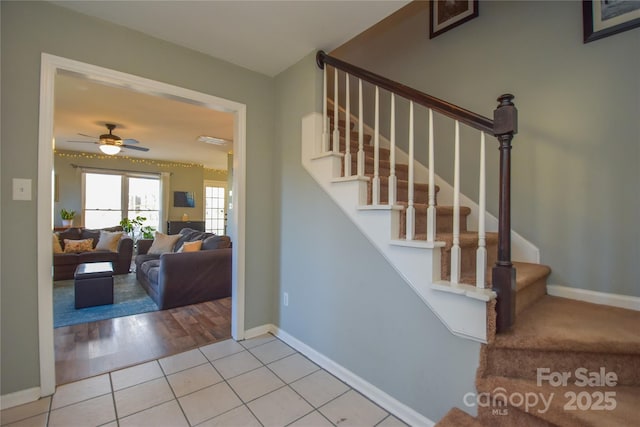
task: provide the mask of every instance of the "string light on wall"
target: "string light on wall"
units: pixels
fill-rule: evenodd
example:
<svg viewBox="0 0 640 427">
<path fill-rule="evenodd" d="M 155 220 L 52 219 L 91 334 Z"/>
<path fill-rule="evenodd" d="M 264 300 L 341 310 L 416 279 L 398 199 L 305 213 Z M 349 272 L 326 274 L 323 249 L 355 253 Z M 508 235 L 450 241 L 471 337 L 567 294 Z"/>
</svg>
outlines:
<svg viewBox="0 0 640 427">
<path fill-rule="evenodd" d="M 119 156 L 115 157 L 111 155 L 107 155 L 91 153 L 73 152 L 54 150 L 54 154 L 61 158 L 67 159 L 104 160 L 119 161 L 124 160 L 133 164 L 154 166 L 161 168 L 201 168 L 207 171 L 211 171 L 217 173 L 226 174 L 227 170 L 205 168 L 202 164 L 174 162 L 160 160 L 135 158 L 127 156 Z"/>
</svg>

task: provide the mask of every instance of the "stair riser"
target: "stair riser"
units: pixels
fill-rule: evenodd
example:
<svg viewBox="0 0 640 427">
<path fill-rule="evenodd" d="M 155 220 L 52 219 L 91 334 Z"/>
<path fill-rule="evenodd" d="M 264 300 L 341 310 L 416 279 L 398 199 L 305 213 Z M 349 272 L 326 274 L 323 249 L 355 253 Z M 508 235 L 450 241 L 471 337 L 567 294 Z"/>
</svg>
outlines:
<svg viewBox="0 0 640 427">
<path fill-rule="evenodd" d="M 346 121 L 342 119 L 339 119 L 338 124 L 338 128 L 339 128 L 342 135 L 344 134 L 344 130 L 346 126 Z M 333 131 L 334 126 L 333 113 L 329 114 L 328 114 L 330 125 L 329 130 Z M 354 121 L 350 121 L 350 129 L 354 129 L 356 124 Z"/>
<path fill-rule="evenodd" d="M 374 154 L 374 146 L 369 144 L 365 141 L 363 146 L 363 150 L 365 154 L 365 157 L 371 157 L 373 160 Z M 390 149 L 379 147 L 379 158 L 382 160 L 389 160 L 390 156 Z M 352 140 L 350 144 L 350 152 L 352 156 L 355 156 L 359 150 L 359 146 L 357 141 Z M 345 152 L 346 146 L 344 140 L 341 139 L 341 142 L 339 146 L 339 151 L 343 153 Z"/>
<path fill-rule="evenodd" d="M 460 269 L 461 273 L 462 283 L 475 284 L 477 248 L 477 243 L 472 246 L 461 246 L 461 252 Z M 485 283 L 490 283 L 491 274 L 491 270 L 497 259 L 497 242 L 487 242 L 486 246 L 487 256 L 487 268 L 486 272 Z M 451 252 L 450 248 L 441 248 L 441 276 L 443 280 L 450 280 L 451 274 Z"/>
<path fill-rule="evenodd" d="M 408 180 L 408 169 L 407 165 L 400 164 L 397 165 L 395 170 L 396 178 L 402 180 Z M 390 174 L 390 165 L 388 161 L 379 161 L 379 176 L 388 177 Z M 365 158 L 365 169 L 364 173 L 370 175 L 374 175 L 374 162 L 372 158 Z M 357 172 L 357 157 L 353 152 L 352 154 L 351 171 L 352 175 L 355 175 Z M 342 174 L 344 175 L 344 163 L 343 168 Z"/>
<path fill-rule="evenodd" d="M 436 233 L 453 233 L 453 215 L 446 213 L 441 213 L 436 210 Z M 415 234 L 427 234 L 427 217 L 426 210 L 422 209 L 416 209 L 415 216 Z M 406 236 L 406 210 L 400 211 L 400 237 Z M 459 214 L 460 222 L 460 231 L 463 232 L 467 231 L 467 215 Z"/>
<path fill-rule="evenodd" d="M 570 383 L 576 380 L 574 371 L 578 368 L 586 368 L 588 372 L 600 372 L 600 368 L 604 367 L 607 372 L 615 372 L 618 378 L 617 384 L 621 386 L 640 386 L 640 355 L 631 354 L 589 353 L 570 351 L 544 351 L 488 347 L 483 350 L 487 352 L 487 362 L 485 376 L 491 375 L 512 378 L 519 378 L 537 381 L 537 368 L 549 368 L 551 372 L 571 372 Z"/>
<path fill-rule="evenodd" d="M 419 203 L 424 204 L 428 203 L 428 191 L 415 185 L 414 190 L 414 203 Z M 400 182 L 397 186 L 397 192 L 396 201 L 408 202 L 408 186 L 405 180 L 405 183 Z M 388 204 L 388 185 L 386 181 L 381 179 L 380 186 L 380 204 Z M 372 204 L 372 182 L 369 180 L 367 191 L 367 204 Z"/>
<path fill-rule="evenodd" d="M 530 284 L 526 287 L 517 291 L 516 296 L 516 317 L 527 308 L 531 306 L 546 294 L 546 285 L 547 287 L 546 276 Z M 516 278 L 517 276 L 517 268 L 516 270 Z"/>
</svg>

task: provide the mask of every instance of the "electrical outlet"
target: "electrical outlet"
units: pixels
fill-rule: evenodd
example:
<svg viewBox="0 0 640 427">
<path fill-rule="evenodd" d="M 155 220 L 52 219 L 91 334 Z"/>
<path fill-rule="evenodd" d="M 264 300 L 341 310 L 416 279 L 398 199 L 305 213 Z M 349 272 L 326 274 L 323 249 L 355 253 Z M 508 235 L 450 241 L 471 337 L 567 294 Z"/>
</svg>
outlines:
<svg viewBox="0 0 640 427">
<path fill-rule="evenodd" d="M 283 294 L 283 304 L 284 306 L 288 306 L 289 300 L 288 294 L 289 293 L 285 292 Z"/>
</svg>

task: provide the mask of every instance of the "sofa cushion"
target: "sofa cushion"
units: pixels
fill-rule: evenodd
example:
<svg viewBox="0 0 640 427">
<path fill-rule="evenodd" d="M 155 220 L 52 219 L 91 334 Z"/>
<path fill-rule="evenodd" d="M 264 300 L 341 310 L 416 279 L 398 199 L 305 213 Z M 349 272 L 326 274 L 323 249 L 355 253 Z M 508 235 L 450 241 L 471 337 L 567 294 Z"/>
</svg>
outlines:
<svg viewBox="0 0 640 427">
<path fill-rule="evenodd" d="M 53 238 L 52 242 L 53 246 L 53 253 L 55 254 L 59 254 L 63 253 L 63 250 L 57 233 L 53 233 Z"/>
<path fill-rule="evenodd" d="M 92 247 L 95 249 L 100 237 L 100 230 L 84 229 L 82 229 L 81 234 L 81 239 L 93 239 L 92 242 Z"/>
<path fill-rule="evenodd" d="M 150 254 L 160 254 L 165 253 L 172 252 L 176 242 L 180 237 L 180 235 L 167 235 L 156 230 L 154 240 L 148 252 Z"/>
<path fill-rule="evenodd" d="M 229 248 L 231 247 L 231 242 L 229 236 L 222 236 L 215 235 L 205 238 L 201 249 L 206 250 L 216 249 Z"/>
<path fill-rule="evenodd" d="M 82 252 L 93 251 L 93 239 L 90 238 L 86 239 L 76 240 L 64 239 L 65 248 L 64 246 L 64 253 L 78 253 Z"/>
<path fill-rule="evenodd" d="M 96 250 L 106 250 L 112 252 L 117 252 L 118 243 L 123 236 L 123 232 L 109 232 L 101 230 L 99 234 L 99 239 L 95 247 Z"/>
<path fill-rule="evenodd" d="M 159 268 L 160 264 L 160 259 L 155 259 L 153 260 L 149 260 L 143 263 L 140 268 L 152 286 L 157 287 L 158 283 Z"/>
<path fill-rule="evenodd" d="M 182 246 L 177 250 L 178 253 L 187 252 L 195 252 L 200 251 L 203 241 L 201 240 L 195 240 L 197 241 L 189 242 L 184 242 Z"/>
<path fill-rule="evenodd" d="M 107 251 L 94 251 L 90 252 L 83 252 L 79 254 L 79 263 L 102 262 L 113 262 L 117 261 L 118 254 L 113 252 Z"/>
<path fill-rule="evenodd" d="M 174 249 L 177 253 L 182 246 L 186 242 L 193 242 L 199 240 L 203 240 L 208 237 L 213 236 L 213 234 L 196 230 L 189 228 L 184 228 L 179 232 L 180 238 L 176 243 Z"/>
<path fill-rule="evenodd" d="M 59 239 L 61 243 L 61 244 L 64 251 L 64 240 L 66 239 L 73 240 L 77 240 L 81 239 L 81 229 L 79 228 L 70 228 L 63 231 L 58 232 Z"/>
</svg>

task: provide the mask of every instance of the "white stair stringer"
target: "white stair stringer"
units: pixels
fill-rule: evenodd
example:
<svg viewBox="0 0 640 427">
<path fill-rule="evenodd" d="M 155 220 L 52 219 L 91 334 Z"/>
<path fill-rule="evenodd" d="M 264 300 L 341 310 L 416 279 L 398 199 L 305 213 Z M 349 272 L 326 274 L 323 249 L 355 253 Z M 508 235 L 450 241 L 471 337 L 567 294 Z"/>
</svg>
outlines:
<svg viewBox="0 0 640 427">
<path fill-rule="evenodd" d="M 490 290 L 476 290 L 474 286 L 462 285 L 451 285 L 440 280 L 440 243 L 429 244 L 423 241 L 406 241 L 392 240 L 397 238 L 397 211 L 387 206 L 364 206 L 368 177 L 334 178 L 340 176 L 343 155 L 334 153 L 321 154 L 322 132 L 322 114 L 312 113 L 302 119 L 302 163 L 304 167 L 387 260 L 405 281 L 453 334 L 480 342 L 486 342 L 487 336 L 486 318 L 487 301 L 496 295 Z"/>
</svg>

